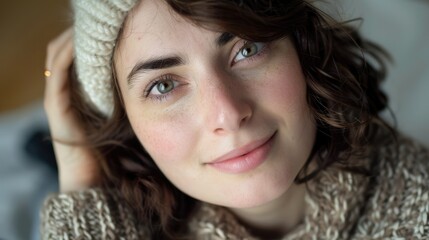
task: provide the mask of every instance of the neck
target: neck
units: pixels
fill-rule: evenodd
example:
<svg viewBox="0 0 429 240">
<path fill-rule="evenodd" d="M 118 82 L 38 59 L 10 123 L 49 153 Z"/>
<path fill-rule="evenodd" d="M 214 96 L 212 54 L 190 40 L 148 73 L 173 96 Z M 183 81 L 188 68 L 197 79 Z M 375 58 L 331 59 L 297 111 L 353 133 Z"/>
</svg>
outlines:
<svg viewBox="0 0 429 240">
<path fill-rule="evenodd" d="M 293 184 L 285 193 L 278 198 L 264 205 L 253 208 L 239 209 L 230 209 L 238 218 L 243 224 L 250 228 L 252 233 L 261 237 L 273 239 L 274 238 L 279 238 L 292 230 L 303 220 L 305 212 L 305 201 L 304 201 L 306 190 L 305 184 L 298 185 Z"/>
</svg>

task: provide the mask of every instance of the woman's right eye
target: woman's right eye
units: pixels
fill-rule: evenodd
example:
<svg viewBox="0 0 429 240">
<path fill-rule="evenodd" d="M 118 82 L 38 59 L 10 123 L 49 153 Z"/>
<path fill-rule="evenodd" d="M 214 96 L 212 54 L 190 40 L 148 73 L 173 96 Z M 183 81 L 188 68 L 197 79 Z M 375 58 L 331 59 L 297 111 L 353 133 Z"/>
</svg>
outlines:
<svg viewBox="0 0 429 240">
<path fill-rule="evenodd" d="M 153 82 L 145 92 L 145 96 L 148 97 L 152 96 L 157 97 L 159 97 L 163 95 L 166 95 L 173 91 L 179 84 L 179 82 L 175 80 L 168 76 L 165 76 L 160 79 Z"/>
<path fill-rule="evenodd" d="M 173 90 L 175 86 L 175 85 L 174 81 L 170 80 L 165 81 L 159 82 L 153 87 L 152 92 L 154 91 L 158 93 L 151 93 L 156 95 L 161 94 L 165 94 Z"/>
</svg>

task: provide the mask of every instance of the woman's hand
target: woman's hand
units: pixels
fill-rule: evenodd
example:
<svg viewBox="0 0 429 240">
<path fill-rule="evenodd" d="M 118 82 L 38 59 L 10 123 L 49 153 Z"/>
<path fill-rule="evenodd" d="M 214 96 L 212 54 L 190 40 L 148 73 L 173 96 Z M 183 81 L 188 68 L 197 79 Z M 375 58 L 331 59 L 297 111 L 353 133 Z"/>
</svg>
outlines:
<svg viewBox="0 0 429 240">
<path fill-rule="evenodd" d="M 47 50 L 46 66 L 47 72 L 45 72 L 46 80 L 44 103 L 45 110 L 48 118 L 54 148 L 58 166 L 60 187 L 60 191 L 64 192 L 84 189 L 96 185 L 99 180 L 99 166 L 95 154 L 82 144 L 85 140 L 85 136 L 83 128 L 76 114 L 75 110 L 71 105 L 71 95 L 69 69 L 73 60 L 73 32 L 71 27 L 49 43 Z"/>
</svg>

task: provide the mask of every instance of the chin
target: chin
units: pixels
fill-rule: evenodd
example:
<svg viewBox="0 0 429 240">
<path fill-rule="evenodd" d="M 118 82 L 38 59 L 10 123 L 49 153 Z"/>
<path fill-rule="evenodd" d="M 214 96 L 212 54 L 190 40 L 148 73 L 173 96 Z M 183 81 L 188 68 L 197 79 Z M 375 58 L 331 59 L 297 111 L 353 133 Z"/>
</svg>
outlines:
<svg viewBox="0 0 429 240">
<path fill-rule="evenodd" d="M 231 190 L 231 193 L 226 195 L 227 197 L 223 198 L 221 204 L 217 204 L 225 207 L 232 208 L 242 209 L 247 208 L 256 208 L 261 207 L 277 199 L 287 193 L 290 188 L 293 185 L 294 177 L 288 177 L 284 172 L 282 177 L 276 177 L 276 175 L 271 175 L 268 179 L 264 178 L 259 180 L 254 176 L 251 181 L 245 184 L 241 184 L 241 186 L 234 190 Z"/>
</svg>

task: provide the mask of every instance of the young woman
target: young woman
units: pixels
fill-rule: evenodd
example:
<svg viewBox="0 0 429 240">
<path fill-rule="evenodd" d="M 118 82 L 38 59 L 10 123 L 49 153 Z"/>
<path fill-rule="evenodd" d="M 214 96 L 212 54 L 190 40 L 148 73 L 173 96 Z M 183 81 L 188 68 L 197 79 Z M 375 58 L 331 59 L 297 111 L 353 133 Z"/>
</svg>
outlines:
<svg viewBox="0 0 429 240">
<path fill-rule="evenodd" d="M 429 236 L 428 150 L 396 133 L 378 114 L 387 107 L 387 98 L 378 86 L 384 77 L 383 52 L 374 45 L 362 39 L 355 30 L 334 21 L 303 0 L 232 1 L 196 0 L 101 0 L 97 1 L 73 0 L 75 15 L 74 30 L 67 31 L 49 45 L 45 74 L 47 78 L 45 106 L 49 120 L 59 168 L 61 193 L 52 195 L 46 201 L 43 211 L 43 239 L 328 239 L 421 238 Z"/>
</svg>

